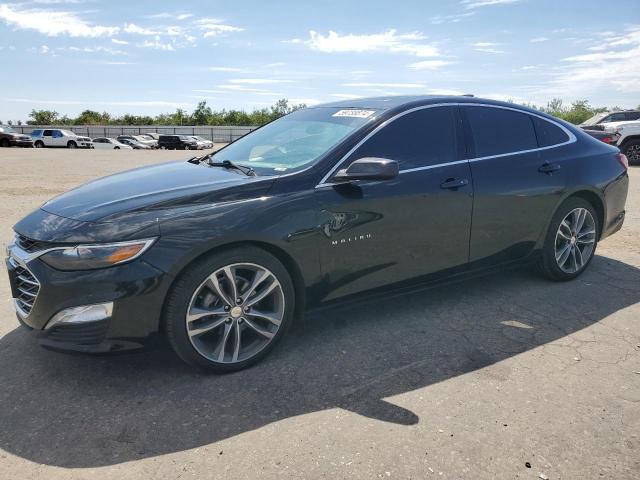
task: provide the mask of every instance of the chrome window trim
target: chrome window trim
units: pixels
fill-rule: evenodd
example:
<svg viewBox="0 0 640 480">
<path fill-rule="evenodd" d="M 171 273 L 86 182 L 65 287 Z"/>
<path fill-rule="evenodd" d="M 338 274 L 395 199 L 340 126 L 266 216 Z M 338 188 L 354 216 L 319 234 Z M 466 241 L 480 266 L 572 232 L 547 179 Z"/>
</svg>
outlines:
<svg viewBox="0 0 640 480">
<path fill-rule="evenodd" d="M 442 103 L 418 106 L 401 112 L 380 124 L 346 153 L 320 181 L 315 188 L 320 188 L 337 185 L 337 183 L 327 181 L 334 173 L 346 160 L 351 155 L 368 140 L 386 126 L 399 118 L 410 113 L 424 109 L 449 106 L 461 106 L 484 107 L 495 108 L 514 111 L 523 114 L 537 117 L 558 127 L 570 138 L 566 141 L 558 144 L 532 149 L 511 152 L 500 154 L 441 163 L 422 167 L 400 170 L 399 174 L 408 173 L 436 168 L 468 162 L 475 162 L 490 159 L 527 153 L 546 150 L 563 146 L 576 142 L 577 138 L 573 133 L 563 125 L 555 121 L 538 114 L 511 107 L 483 103 L 452 102 Z"/>
</svg>

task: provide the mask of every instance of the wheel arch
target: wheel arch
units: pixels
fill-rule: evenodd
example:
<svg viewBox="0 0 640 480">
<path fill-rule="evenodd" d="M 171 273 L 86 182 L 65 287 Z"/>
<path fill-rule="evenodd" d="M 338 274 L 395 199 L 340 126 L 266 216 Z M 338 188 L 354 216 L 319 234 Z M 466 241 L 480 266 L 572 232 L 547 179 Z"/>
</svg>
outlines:
<svg viewBox="0 0 640 480">
<path fill-rule="evenodd" d="M 193 265 L 206 256 L 244 246 L 252 246 L 263 250 L 277 258 L 284 266 L 291 277 L 294 287 L 295 304 L 294 309 L 294 323 L 302 319 L 304 311 L 306 299 L 304 279 L 300 267 L 293 257 L 283 249 L 271 243 L 262 241 L 248 240 L 244 241 L 235 241 L 218 245 L 197 255 L 179 269 L 176 274 L 167 290 L 163 304 L 159 321 L 159 330 L 163 333 L 165 328 L 164 321 L 166 305 L 169 295 L 175 284 L 183 273 L 187 271 Z"/>
</svg>

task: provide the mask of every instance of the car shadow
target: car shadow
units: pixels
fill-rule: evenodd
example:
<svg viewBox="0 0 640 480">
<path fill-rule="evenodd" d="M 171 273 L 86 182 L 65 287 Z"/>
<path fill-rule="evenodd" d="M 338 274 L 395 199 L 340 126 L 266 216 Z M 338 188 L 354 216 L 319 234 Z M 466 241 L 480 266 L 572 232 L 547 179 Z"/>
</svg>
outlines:
<svg viewBox="0 0 640 480">
<path fill-rule="evenodd" d="M 199 373 L 182 364 L 171 352 L 165 350 L 109 357 L 93 357 L 58 354 L 39 348 L 22 328 L 13 331 L 0 340 L 0 447 L 8 452 L 36 463 L 66 467 L 90 467 L 103 466 L 200 447 L 295 416 L 331 408 L 342 408 L 376 420 L 409 426 L 420 421 L 416 414 L 393 403 L 389 397 L 425 387 L 482 368 L 579 331 L 640 300 L 640 270 L 618 261 L 600 256 L 595 258 L 589 271 L 573 282 L 550 283 L 524 270 L 491 275 L 397 297 L 373 299 L 356 307 L 334 308 L 307 319 L 303 328 L 292 331 L 268 358 L 252 368 L 234 374 L 214 375 Z"/>
</svg>

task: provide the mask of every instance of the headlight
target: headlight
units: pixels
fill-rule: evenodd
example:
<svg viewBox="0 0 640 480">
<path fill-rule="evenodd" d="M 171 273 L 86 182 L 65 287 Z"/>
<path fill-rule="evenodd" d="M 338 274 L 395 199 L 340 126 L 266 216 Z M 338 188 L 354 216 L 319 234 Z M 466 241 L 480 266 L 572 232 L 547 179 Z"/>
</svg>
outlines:
<svg viewBox="0 0 640 480">
<path fill-rule="evenodd" d="M 63 248 L 53 250 L 45 254 L 40 257 L 43 261 L 52 267 L 60 270 L 84 270 L 104 268 L 128 262 L 133 260 L 141 255 L 154 243 L 155 239 L 140 240 L 116 243 L 97 245 L 81 245 L 73 247 Z"/>
</svg>

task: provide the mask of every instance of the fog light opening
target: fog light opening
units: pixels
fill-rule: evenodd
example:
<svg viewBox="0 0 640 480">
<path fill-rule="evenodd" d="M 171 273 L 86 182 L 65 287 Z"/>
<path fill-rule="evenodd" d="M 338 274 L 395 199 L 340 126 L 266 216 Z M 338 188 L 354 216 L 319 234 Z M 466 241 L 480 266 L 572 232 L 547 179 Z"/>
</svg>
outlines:
<svg viewBox="0 0 640 480">
<path fill-rule="evenodd" d="M 54 315 L 44 329 L 49 329 L 56 325 L 73 324 L 78 324 L 82 323 L 100 321 L 111 317 L 113 309 L 113 302 L 99 304 L 89 305 L 68 308 L 61 311 Z"/>
</svg>

